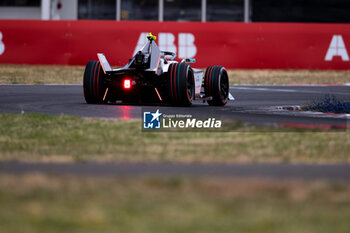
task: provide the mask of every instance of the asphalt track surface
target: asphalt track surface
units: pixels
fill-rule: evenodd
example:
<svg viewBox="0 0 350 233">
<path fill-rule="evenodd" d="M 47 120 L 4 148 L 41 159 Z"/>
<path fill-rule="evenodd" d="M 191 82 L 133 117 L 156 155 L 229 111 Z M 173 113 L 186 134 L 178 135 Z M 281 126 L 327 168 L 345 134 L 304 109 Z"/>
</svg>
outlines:
<svg viewBox="0 0 350 233">
<path fill-rule="evenodd" d="M 43 163 L 0 162 L 0 173 L 13 173 L 18 174 L 32 172 L 40 172 L 54 174 L 99 175 L 138 176 L 156 175 L 161 176 L 194 176 L 247 177 L 286 179 L 294 178 L 311 179 L 350 180 L 350 164 L 317 165 L 295 164 L 230 164 L 183 164 L 161 163 L 150 164 L 136 163 L 111 164 L 91 163 L 79 163 L 67 164 Z M 296 123 L 301 124 L 316 124 L 349 125 L 349 116 L 306 114 L 294 111 L 278 110 L 278 107 L 300 105 L 309 103 L 322 98 L 327 94 L 349 99 L 350 91 L 350 86 L 260 86 L 242 85 L 238 86 L 231 86 L 230 91 L 236 100 L 229 103 L 223 107 L 213 107 L 196 100 L 192 107 L 184 108 L 165 106 L 151 106 L 165 113 L 190 114 L 194 116 L 209 116 L 215 114 L 228 119 L 239 120 L 249 123 L 256 124 Z M 82 94 L 82 85 L 0 85 L 0 113 L 39 113 L 55 115 L 60 114 L 66 114 L 87 117 L 132 119 L 130 118 L 141 118 L 144 107 L 139 105 L 120 105 L 116 104 L 100 105 L 94 105 L 86 104 Z"/>
<path fill-rule="evenodd" d="M 304 179 L 313 180 L 317 179 L 330 180 L 350 180 L 350 164 L 320 165 L 294 164 L 220 164 L 216 163 L 208 164 L 190 164 L 168 163 L 120 163 L 118 164 L 104 163 L 30 163 L 6 162 L 0 162 L 0 173 L 15 174 L 25 174 L 34 172 L 54 175 L 58 174 L 75 175 L 131 177 L 145 177 L 149 176 L 170 177 L 178 176 L 195 177 L 209 177 L 240 178 L 265 178 L 282 180 L 285 179 Z"/>
<path fill-rule="evenodd" d="M 153 108 L 160 109 L 160 112 L 170 114 L 189 114 L 195 117 L 217 117 L 241 121 L 253 124 L 274 124 L 285 123 L 347 125 L 349 116 L 329 115 L 306 114 L 294 111 L 278 110 L 278 107 L 300 105 L 310 103 L 318 99 L 322 99 L 326 94 L 334 95 L 340 98 L 345 98 L 349 99 L 350 93 L 350 86 L 258 86 L 242 85 L 240 86 L 231 86 L 230 91 L 236 100 L 228 102 L 225 107 L 218 107 L 210 106 L 200 101 L 195 101 L 192 107 L 154 106 L 147 106 Z M 26 113 L 65 114 L 86 117 L 113 118 L 121 118 L 126 119 L 137 118 L 141 118 L 145 106 L 137 105 L 123 105 L 119 104 L 97 105 L 86 104 L 84 99 L 81 85 L 0 85 L 0 113 Z"/>
</svg>

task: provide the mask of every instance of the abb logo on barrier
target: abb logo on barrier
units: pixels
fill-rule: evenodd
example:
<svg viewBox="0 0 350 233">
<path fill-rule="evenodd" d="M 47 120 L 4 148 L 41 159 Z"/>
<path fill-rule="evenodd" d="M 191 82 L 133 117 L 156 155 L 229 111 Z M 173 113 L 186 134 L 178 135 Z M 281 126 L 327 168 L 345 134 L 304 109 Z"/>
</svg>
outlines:
<svg viewBox="0 0 350 233">
<path fill-rule="evenodd" d="M 0 54 L 1 56 L 4 52 L 5 48 L 5 46 L 2 40 L 3 36 L 3 35 L 0 31 Z"/>
<path fill-rule="evenodd" d="M 158 36 L 158 45 L 160 49 L 160 50 L 165 51 L 175 52 L 176 53 L 178 48 L 178 57 L 181 58 L 191 58 L 195 57 L 197 52 L 197 48 L 194 43 L 195 39 L 194 35 L 191 33 L 179 33 L 178 36 L 178 46 L 177 48 L 174 42 L 175 42 L 175 37 L 173 33 L 159 33 Z M 145 32 L 141 32 L 138 41 L 133 54 L 134 54 L 139 50 L 143 47 L 142 46 L 146 43 L 148 33 Z"/>
<path fill-rule="evenodd" d="M 327 53 L 325 57 L 325 61 L 332 61 L 334 56 L 340 56 L 343 62 L 344 61 L 349 61 L 349 57 L 344 43 L 343 39 L 341 35 L 333 35 L 330 45 L 327 51 Z"/>
</svg>

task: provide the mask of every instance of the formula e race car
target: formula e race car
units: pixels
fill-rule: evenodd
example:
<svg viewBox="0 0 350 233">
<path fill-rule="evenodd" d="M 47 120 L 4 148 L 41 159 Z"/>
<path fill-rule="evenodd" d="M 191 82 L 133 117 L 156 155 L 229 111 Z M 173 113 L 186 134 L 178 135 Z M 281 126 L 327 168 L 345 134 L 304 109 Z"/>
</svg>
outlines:
<svg viewBox="0 0 350 233">
<path fill-rule="evenodd" d="M 209 105 L 222 106 L 226 104 L 228 99 L 234 99 L 229 92 L 229 82 L 227 72 L 223 66 L 211 66 L 206 69 L 205 73 L 201 70 L 192 68 L 189 63 L 193 63 L 195 59 L 184 59 L 180 62 L 175 61 L 176 53 L 165 51 L 160 51 L 155 42 L 156 37 L 150 33 L 147 37 L 147 41 L 143 47 L 132 57 L 126 65 L 120 68 L 113 69 L 105 58 L 104 54 L 98 53 L 98 61 L 89 61 L 85 68 L 83 84 L 84 96 L 87 103 L 98 104 L 111 102 L 134 103 L 162 103 L 180 106 L 190 106 L 195 99 L 200 99 L 207 102 Z"/>
</svg>

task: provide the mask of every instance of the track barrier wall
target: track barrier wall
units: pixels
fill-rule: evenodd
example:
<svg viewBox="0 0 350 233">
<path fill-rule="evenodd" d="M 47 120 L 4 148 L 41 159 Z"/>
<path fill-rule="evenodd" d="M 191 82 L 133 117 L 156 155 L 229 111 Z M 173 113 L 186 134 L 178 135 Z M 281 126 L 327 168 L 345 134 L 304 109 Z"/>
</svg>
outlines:
<svg viewBox="0 0 350 233">
<path fill-rule="evenodd" d="M 186 58 L 196 58 L 196 67 L 205 67 L 211 65 L 222 65 L 228 68 L 261 69 L 259 68 L 280 69 L 350 69 L 349 55 L 350 51 L 350 24 L 313 24 L 291 23 L 233 23 L 170 22 L 132 21 L 51 21 L 29 20 L 0 20 L 0 64 L 49 64 L 72 65 L 85 65 L 88 61 L 97 59 L 96 53 L 100 52 L 105 54 L 111 65 L 118 66 L 126 64 L 136 49 L 141 47 L 146 39 L 145 33 L 151 32 L 158 37 L 156 41 L 162 50 L 176 51 L 179 59 Z"/>
</svg>

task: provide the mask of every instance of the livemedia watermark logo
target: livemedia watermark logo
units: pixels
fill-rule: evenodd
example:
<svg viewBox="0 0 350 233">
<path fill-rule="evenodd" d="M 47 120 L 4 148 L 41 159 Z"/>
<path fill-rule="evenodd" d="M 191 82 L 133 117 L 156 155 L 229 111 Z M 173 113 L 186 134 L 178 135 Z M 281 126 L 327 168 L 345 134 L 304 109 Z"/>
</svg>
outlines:
<svg viewBox="0 0 350 233">
<path fill-rule="evenodd" d="M 216 117 L 195 117 L 191 114 L 175 113 L 162 113 L 159 108 L 156 110 L 146 110 L 142 111 L 142 119 L 143 124 L 142 129 L 145 130 L 169 130 L 173 131 L 179 130 L 204 129 L 221 129 L 223 122 L 219 119 L 214 118 Z"/>
<path fill-rule="evenodd" d="M 158 110 L 154 112 L 148 111 L 144 111 L 143 114 L 143 129 L 160 129 L 161 127 L 161 117 L 162 113 L 159 112 L 159 109 L 156 109 Z"/>
</svg>

